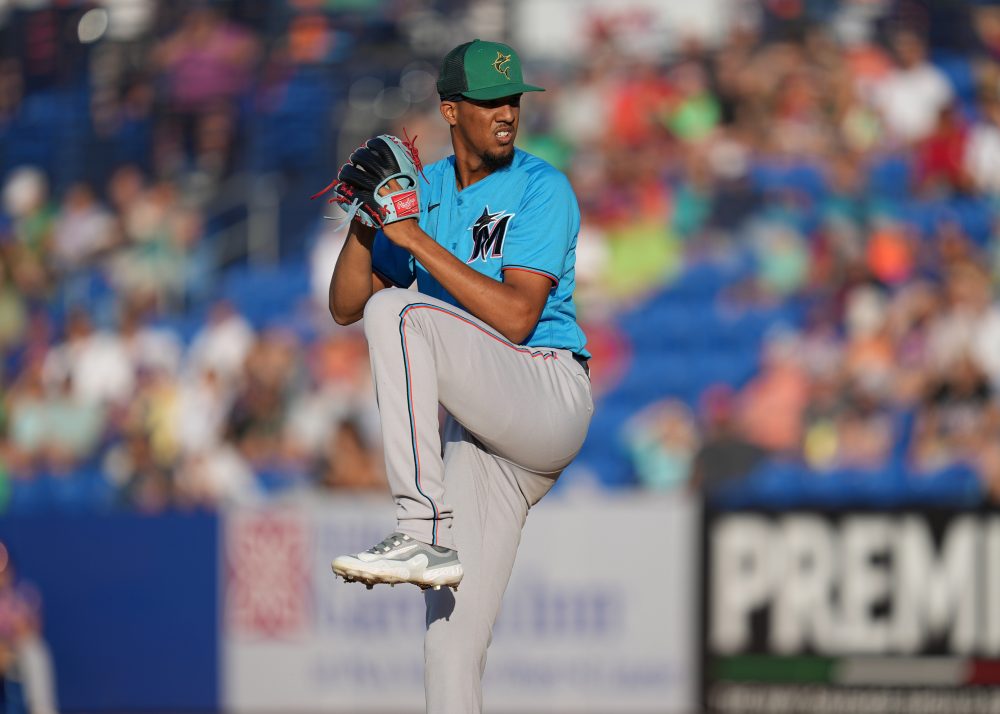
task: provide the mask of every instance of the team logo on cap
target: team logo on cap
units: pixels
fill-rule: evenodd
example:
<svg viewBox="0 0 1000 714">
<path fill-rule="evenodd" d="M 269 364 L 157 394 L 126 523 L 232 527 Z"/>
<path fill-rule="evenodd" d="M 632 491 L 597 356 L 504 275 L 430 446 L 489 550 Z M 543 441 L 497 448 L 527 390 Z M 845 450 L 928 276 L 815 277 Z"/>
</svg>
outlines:
<svg viewBox="0 0 1000 714">
<path fill-rule="evenodd" d="M 492 66 L 499 73 L 503 75 L 506 79 L 510 80 L 510 70 L 509 66 L 504 66 L 509 64 L 511 60 L 511 55 L 509 54 L 504 55 L 502 52 L 498 51 L 497 57 Z"/>
</svg>

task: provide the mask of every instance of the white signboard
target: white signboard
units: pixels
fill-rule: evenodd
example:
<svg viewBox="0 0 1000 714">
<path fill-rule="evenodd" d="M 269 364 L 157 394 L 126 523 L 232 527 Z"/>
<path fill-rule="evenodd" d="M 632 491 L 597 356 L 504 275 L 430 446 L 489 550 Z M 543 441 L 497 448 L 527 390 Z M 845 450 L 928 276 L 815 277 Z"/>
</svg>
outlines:
<svg viewBox="0 0 1000 714">
<path fill-rule="evenodd" d="M 531 511 L 489 655 L 485 687 L 485 706 L 491 712 L 689 712 L 695 702 L 697 539 L 694 504 L 682 496 L 599 497 L 567 500 L 555 495 Z M 337 554 L 359 550 L 381 539 L 394 526 L 392 506 L 386 498 L 373 501 L 336 500 L 257 511 L 241 510 L 227 514 L 224 543 L 223 694 L 228 712 L 423 712 L 423 596 L 411 586 L 365 588 L 333 579 L 328 562 Z"/>
</svg>

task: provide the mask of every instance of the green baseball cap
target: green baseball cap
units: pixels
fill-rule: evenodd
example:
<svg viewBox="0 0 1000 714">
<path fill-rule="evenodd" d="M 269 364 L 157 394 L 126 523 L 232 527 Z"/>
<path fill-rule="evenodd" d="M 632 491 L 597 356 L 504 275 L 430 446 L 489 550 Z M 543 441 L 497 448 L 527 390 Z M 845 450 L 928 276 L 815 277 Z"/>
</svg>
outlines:
<svg viewBox="0 0 1000 714">
<path fill-rule="evenodd" d="M 444 58 L 437 83 L 437 91 L 442 98 L 457 95 L 476 100 L 490 100 L 531 91 L 546 91 L 539 87 L 523 83 L 521 63 L 517 54 L 509 45 L 476 39 L 460 45 L 449 52 Z"/>
</svg>

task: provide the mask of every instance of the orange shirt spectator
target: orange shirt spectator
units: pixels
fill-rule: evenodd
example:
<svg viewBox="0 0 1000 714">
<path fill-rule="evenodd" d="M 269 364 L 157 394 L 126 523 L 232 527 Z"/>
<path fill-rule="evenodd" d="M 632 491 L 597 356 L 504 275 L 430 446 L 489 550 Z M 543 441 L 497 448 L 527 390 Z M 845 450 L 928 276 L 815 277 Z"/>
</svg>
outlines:
<svg viewBox="0 0 1000 714">
<path fill-rule="evenodd" d="M 795 345 L 786 339 L 768 346 L 763 369 L 745 388 L 740 396 L 739 421 L 742 432 L 751 443 L 771 452 L 788 452 L 798 449 L 801 442 L 803 423 L 803 414 L 808 401 L 809 391 L 807 376 L 792 354 Z"/>
</svg>

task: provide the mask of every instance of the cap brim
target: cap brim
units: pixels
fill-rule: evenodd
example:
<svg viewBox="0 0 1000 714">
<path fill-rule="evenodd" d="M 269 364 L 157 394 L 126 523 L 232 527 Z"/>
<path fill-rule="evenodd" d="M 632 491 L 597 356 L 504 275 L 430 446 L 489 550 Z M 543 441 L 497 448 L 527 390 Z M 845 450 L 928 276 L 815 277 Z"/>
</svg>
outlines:
<svg viewBox="0 0 1000 714">
<path fill-rule="evenodd" d="M 501 85 L 462 92 L 462 96 L 475 100 L 491 100 L 514 95 L 521 94 L 526 92 L 545 91 L 544 88 L 526 84 L 506 83 Z"/>
</svg>

